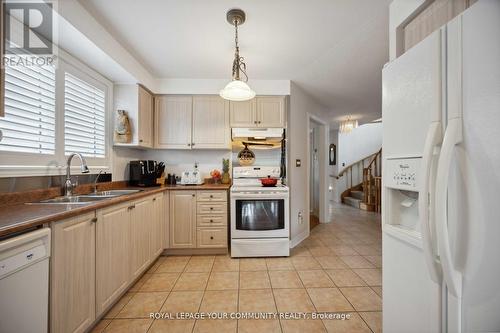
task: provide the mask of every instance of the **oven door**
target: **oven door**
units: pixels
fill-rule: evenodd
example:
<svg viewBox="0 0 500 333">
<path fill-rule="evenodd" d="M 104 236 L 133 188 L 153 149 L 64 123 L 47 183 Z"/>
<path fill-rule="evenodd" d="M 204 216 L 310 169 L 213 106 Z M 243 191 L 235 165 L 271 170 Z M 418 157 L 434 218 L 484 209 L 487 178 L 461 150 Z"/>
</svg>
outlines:
<svg viewBox="0 0 500 333">
<path fill-rule="evenodd" d="M 242 194 L 240 195 L 232 195 L 231 200 L 231 238 L 274 238 L 278 237 L 289 238 L 289 229 L 288 196 L 284 195 L 268 194 Z"/>
</svg>

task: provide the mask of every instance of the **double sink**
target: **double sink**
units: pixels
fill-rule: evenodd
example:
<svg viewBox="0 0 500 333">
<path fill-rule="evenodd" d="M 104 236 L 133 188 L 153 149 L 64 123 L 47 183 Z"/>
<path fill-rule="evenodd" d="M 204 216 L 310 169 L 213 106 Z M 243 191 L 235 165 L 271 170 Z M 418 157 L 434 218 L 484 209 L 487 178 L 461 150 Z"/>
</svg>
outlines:
<svg viewBox="0 0 500 333">
<path fill-rule="evenodd" d="M 133 194 L 144 190 L 140 189 L 132 189 L 128 190 L 113 190 L 97 192 L 83 195 L 71 196 L 63 196 L 44 200 L 37 202 L 29 203 L 32 204 L 68 204 L 81 205 L 104 200 L 125 195 Z"/>
</svg>

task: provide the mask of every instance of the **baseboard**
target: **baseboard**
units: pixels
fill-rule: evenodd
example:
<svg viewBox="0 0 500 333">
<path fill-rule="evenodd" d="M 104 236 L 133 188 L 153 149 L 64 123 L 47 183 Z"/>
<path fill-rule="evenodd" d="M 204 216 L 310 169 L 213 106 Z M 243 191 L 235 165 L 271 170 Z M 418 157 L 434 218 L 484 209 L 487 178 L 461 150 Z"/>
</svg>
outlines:
<svg viewBox="0 0 500 333">
<path fill-rule="evenodd" d="M 298 235 L 293 239 L 291 239 L 290 244 L 290 248 L 293 248 L 298 245 L 307 238 L 309 237 L 310 232 L 309 230 L 305 230 L 305 231 Z"/>
<path fill-rule="evenodd" d="M 166 256 L 173 255 L 208 255 L 225 254 L 229 253 L 227 248 L 202 248 L 204 249 L 196 248 L 180 248 L 178 249 L 167 249 L 163 251 L 162 255 Z"/>
</svg>

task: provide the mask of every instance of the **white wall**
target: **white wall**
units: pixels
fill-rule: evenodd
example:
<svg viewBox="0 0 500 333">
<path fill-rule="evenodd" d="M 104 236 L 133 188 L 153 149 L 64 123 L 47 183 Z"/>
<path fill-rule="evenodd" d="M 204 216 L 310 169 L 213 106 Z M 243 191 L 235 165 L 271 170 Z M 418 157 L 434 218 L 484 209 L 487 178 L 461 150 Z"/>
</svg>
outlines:
<svg viewBox="0 0 500 333">
<path fill-rule="evenodd" d="M 382 146 L 382 123 L 369 123 L 360 126 L 352 131 L 351 133 L 340 133 L 338 139 L 338 164 L 337 162 L 339 172 L 343 170 L 346 167 L 378 151 Z"/>
<path fill-rule="evenodd" d="M 296 84 L 292 81 L 291 85 L 290 106 L 288 122 L 288 143 L 289 147 L 288 154 L 288 179 L 290 187 L 290 210 L 291 236 L 292 246 L 297 244 L 309 236 L 309 214 L 307 210 L 308 206 L 307 190 L 309 185 L 307 179 L 307 158 L 309 129 L 307 125 L 308 121 L 308 113 L 312 114 L 326 121 L 328 118 L 327 109 L 318 103 L 308 95 Z M 302 167 L 296 167 L 295 164 L 296 159 L 300 159 L 302 163 Z M 322 180 L 325 189 L 322 189 L 326 195 L 326 180 Z M 300 212 L 302 215 L 302 221 L 298 216 Z"/>
<path fill-rule="evenodd" d="M 413 15 L 415 13 L 430 0 L 395 0 L 390 4 L 389 11 L 389 53 L 390 61 L 396 59 L 398 54 L 403 47 L 403 42 L 402 35 L 398 32 L 401 30 L 401 26 L 409 20 Z"/>
</svg>

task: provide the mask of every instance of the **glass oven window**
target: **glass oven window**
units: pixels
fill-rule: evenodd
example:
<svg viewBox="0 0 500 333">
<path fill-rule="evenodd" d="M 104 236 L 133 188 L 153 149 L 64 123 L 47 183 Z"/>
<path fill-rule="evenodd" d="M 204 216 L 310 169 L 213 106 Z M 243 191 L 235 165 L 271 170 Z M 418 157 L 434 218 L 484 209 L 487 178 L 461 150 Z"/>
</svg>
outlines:
<svg viewBox="0 0 500 333">
<path fill-rule="evenodd" d="M 267 199 L 257 200 L 253 199 L 251 200 L 236 200 L 236 229 L 239 230 L 259 231 L 266 230 L 275 230 L 284 229 L 284 199 Z"/>
</svg>

